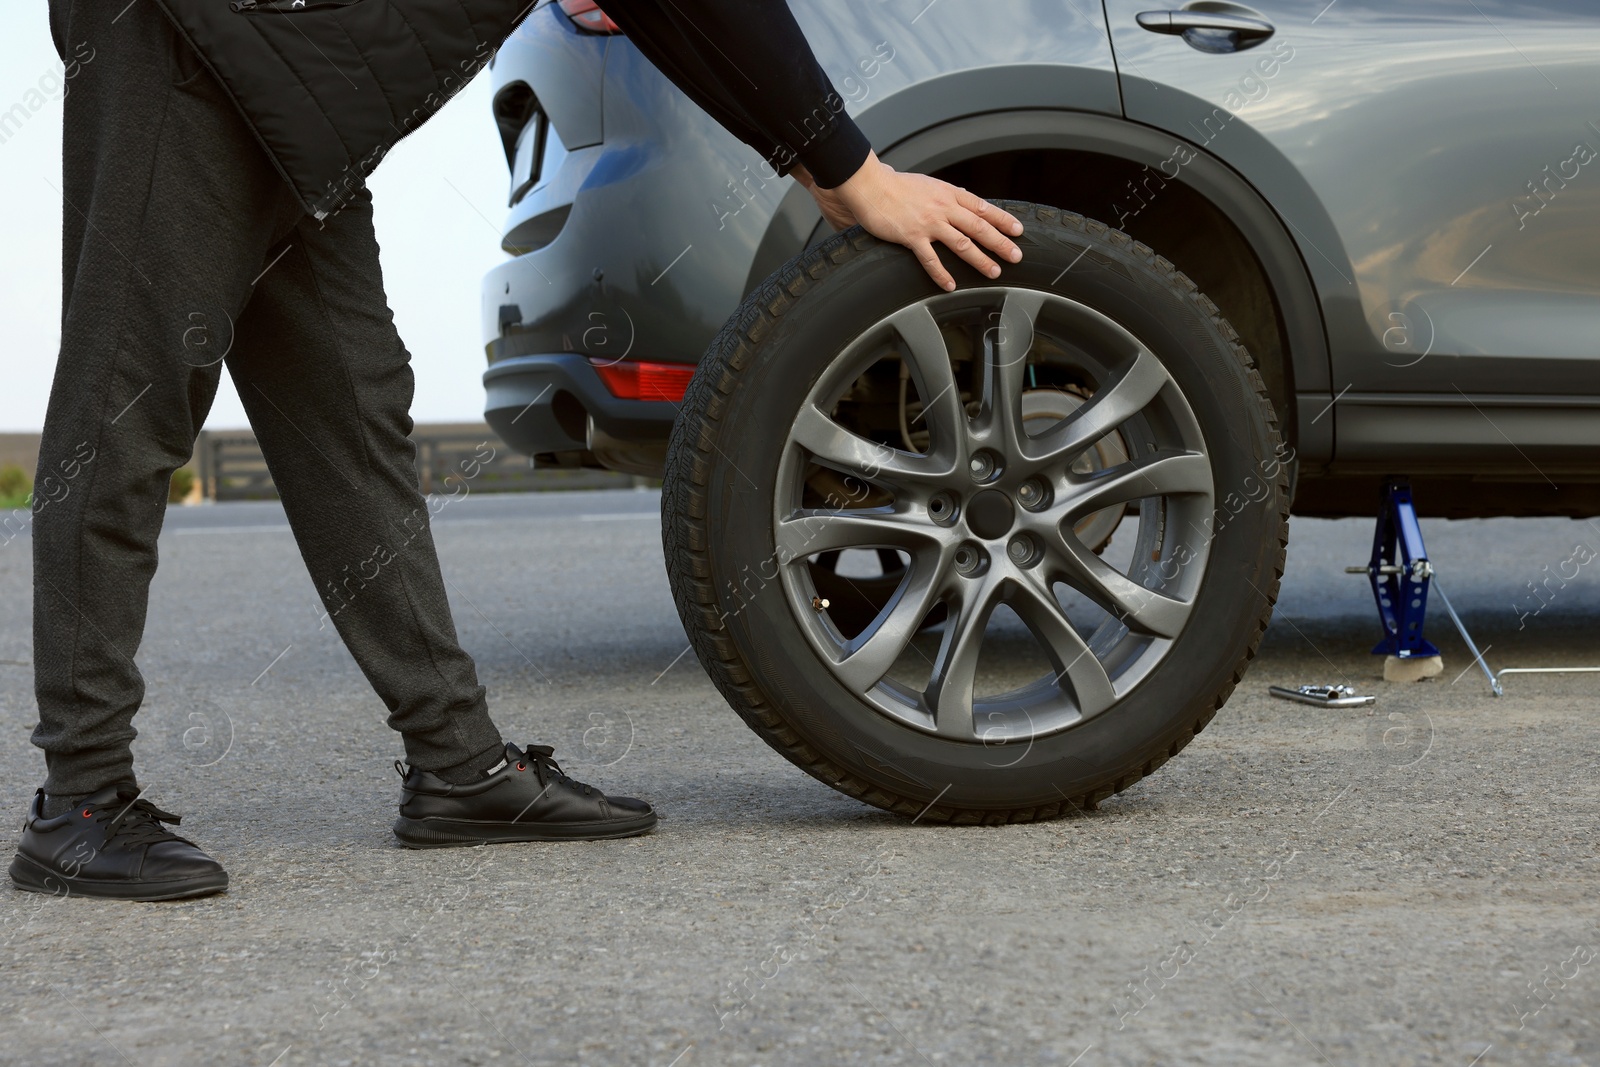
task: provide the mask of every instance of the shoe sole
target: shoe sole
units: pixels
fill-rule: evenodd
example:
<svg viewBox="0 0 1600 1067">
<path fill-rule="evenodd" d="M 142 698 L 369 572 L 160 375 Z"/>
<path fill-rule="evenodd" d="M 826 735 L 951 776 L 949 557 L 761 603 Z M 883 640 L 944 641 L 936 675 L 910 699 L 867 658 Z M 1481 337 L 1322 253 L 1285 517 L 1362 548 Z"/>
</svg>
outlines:
<svg viewBox="0 0 1600 1067">
<path fill-rule="evenodd" d="M 438 819 L 414 820 L 401 816 L 394 825 L 394 835 L 408 848 L 444 848 L 500 843 L 586 841 L 626 838 L 647 833 L 657 825 L 657 816 L 652 813 L 627 820 L 618 820 L 601 824 L 521 824 L 491 823 Z"/>
<path fill-rule="evenodd" d="M 73 896 L 134 901 L 160 901 L 203 896 L 225 891 L 229 883 L 228 874 L 222 872 L 163 882 L 113 882 L 67 877 L 18 853 L 14 858 L 9 870 L 11 881 L 20 890 L 68 897 Z"/>
</svg>

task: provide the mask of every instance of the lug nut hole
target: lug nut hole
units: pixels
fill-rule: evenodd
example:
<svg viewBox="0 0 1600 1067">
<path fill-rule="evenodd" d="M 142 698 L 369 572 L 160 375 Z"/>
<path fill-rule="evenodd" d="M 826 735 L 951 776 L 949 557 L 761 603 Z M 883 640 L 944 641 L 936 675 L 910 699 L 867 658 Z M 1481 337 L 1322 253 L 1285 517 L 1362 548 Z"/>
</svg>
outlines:
<svg viewBox="0 0 1600 1067">
<path fill-rule="evenodd" d="M 970 577 L 979 574 L 984 569 L 985 555 L 978 546 L 971 544 L 963 544 L 957 548 L 954 557 L 954 565 L 957 572 L 962 575 Z"/>
<path fill-rule="evenodd" d="M 1011 539 L 1007 547 L 1008 556 L 1014 564 L 1021 566 L 1029 566 L 1036 562 L 1039 554 L 1037 544 L 1033 538 L 1026 534 L 1019 534 Z"/>
<path fill-rule="evenodd" d="M 1036 479 L 1029 479 L 1018 487 L 1015 495 L 1019 504 L 1027 510 L 1040 510 L 1050 503 L 1050 494 L 1047 486 Z"/>
</svg>

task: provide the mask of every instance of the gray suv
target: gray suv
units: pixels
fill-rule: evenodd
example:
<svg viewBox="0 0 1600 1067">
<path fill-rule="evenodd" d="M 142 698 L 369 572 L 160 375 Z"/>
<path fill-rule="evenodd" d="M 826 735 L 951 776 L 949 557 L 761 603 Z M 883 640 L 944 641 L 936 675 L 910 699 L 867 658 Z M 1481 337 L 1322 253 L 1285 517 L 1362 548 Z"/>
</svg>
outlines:
<svg viewBox="0 0 1600 1067">
<path fill-rule="evenodd" d="M 886 161 L 1010 202 L 1029 227 L 1024 260 L 992 284 L 969 270 L 958 293 L 937 295 L 902 252 L 826 228 L 804 189 L 776 175 L 661 77 L 588 0 L 537 10 L 494 61 L 494 109 L 512 173 L 505 262 L 484 279 L 487 419 L 511 445 L 546 462 L 667 475 L 665 536 L 675 591 L 698 652 L 730 701 L 774 747 L 829 784 L 887 808 L 956 821 L 1038 819 L 1090 804 L 1152 771 L 1204 726 L 1238 680 L 1271 611 L 1288 514 L 1373 515 L 1388 475 L 1407 475 L 1423 515 L 1600 514 L 1600 46 L 1600 9 L 1585 0 L 1456 3 L 1439 0 L 1195 0 L 1166 10 L 1144 1 L 793 0 L 792 7 L 851 112 Z M 1049 665 L 1031 681 L 1021 648 L 1033 643 Z M 713 361 L 684 395 L 701 357 Z"/>
</svg>

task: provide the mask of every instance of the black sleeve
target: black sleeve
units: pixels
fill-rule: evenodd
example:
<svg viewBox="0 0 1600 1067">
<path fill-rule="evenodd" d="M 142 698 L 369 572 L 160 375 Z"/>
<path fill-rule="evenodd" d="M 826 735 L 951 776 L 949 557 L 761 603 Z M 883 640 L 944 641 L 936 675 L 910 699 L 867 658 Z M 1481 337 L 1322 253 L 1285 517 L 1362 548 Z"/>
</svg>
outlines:
<svg viewBox="0 0 1600 1067">
<path fill-rule="evenodd" d="M 65 3 L 50 3 L 48 10 L 48 20 L 53 42 L 61 61 L 65 64 L 67 57 L 67 49 L 66 42 L 68 9 Z"/>
<path fill-rule="evenodd" d="M 871 145 L 844 109 L 844 102 L 818 63 L 785 0 L 604 0 L 602 7 L 652 63 L 729 132 L 756 149 L 782 175 L 801 162 L 823 188 L 834 188 L 850 178 L 866 160 Z"/>
</svg>

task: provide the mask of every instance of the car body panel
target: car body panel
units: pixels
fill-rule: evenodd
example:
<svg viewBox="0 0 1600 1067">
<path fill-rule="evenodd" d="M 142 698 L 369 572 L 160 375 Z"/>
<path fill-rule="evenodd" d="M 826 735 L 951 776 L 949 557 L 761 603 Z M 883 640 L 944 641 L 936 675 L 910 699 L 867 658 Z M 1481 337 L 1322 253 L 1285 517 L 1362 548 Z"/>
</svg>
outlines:
<svg viewBox="0 0 1600 1067">
<path fill-rule="evenodd" d="M 1277 29 L 1265 43 L 1235 53 L 1204 53 L 1177 36 L 1144 30 L 1136 16 L 1156 6 L 1137 0 L 1106 0 L 1128 117 L 1196 140 L 1252 183 L 1290 223 L 1320 291 L 1330 339 L 1339 463 L 1448 466 L 1467 451 L 1530 475 L 1529 462 L 1514 451 L 1563 444 L 1551 461 L 1591 468 L 1600 456 L 1600 430 L 1581 403 L 1550 411 L 1551 421 L 1486 417 L 1484 403 L 1508 413 L 1517 394 L 1549 394 L 1556 383 L 1579 397 L 1600 397 L 1600 124 L 1599 6 L 1585 2 L 1443 4 L 1427 0 L 1262 0 L 1251 8 L 1226 3 L 1184 6 L 1258 15 Z"/>
<path fill-rule="evenodd" d="M 524 81 L 531 87 L 549 116 L 563 146 L 569 150 L 601 143 L 604 134 L 602 110 L 605 57 L 613 38 L 579 32 L 551 3 L 529 15 L 497 52 L 490 73 L 496 91 L 512 80 Z"/>
</svg>

